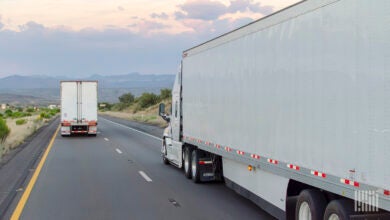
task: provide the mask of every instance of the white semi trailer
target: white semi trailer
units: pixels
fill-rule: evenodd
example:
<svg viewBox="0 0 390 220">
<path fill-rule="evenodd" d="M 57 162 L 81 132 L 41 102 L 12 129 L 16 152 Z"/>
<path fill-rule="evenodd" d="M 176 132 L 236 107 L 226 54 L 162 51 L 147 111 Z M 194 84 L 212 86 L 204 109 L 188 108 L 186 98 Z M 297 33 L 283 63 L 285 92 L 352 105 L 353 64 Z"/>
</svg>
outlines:
<svg viewBox="0 0 390 220">
<path fill-rule="evenodd" d="M 183 52 L 181 71 L 177 74 L 172 93 L 172 108 L 171 115 L 166 114 L 164 104 L 160 104 L 160 115 L 169 122 L 169 127 L 164 132 L 162 150 L 163 161 L 183 168 L 186 176 L 197 182 L 224 179 L 227 185 L 254 202 L 279 219 L 346 219 L 361 214 L 379 216 L 383 219 L 389 219 L 390 201 L 390 0 L 306 0 Z"/>
<path fill-rule="evenodd" d="M 61 136 L 68 136 L 72 134 L 86 134 L 96 136 L 97 132 L 97 87 L 98 81 L 60 81 L 61 97 Z"/>
</svg>

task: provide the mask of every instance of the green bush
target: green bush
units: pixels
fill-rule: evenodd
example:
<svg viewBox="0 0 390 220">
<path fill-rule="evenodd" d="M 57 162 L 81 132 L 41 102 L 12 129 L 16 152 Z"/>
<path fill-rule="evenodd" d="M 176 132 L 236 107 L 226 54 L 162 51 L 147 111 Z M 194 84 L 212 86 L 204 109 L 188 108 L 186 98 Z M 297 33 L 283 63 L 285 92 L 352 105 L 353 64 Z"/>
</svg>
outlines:
<svg viewBox="0 0 390 220">
<path fill-rule="evenodd" d="M 141 108 L 145 108 L 149 107 L 158 103 L 159 99 L 159 98 L 156 94 L 152 93 L 143 93 L 139 98 L 138 96 L 137 101 L 139 105 Z"/>
<path fill-rule="evenodd" d="M 16 125 L 22 125 L 27 123 L 27 120 L 25 119 L 19 119 L 15 121 Z"/>
<path fill-rule="evenodd" d="M 35 111 L 34 108 L 27 108 L 26 112 L 31 113 Z"/>
<path fill-rule="evenodd" d="M 12 117 L 13 112 L 11 111 L 13 110 L 7 109 L 4 113 L 6 117 Z"/>
<path fill-rule="evenodd" d="M 3 143 L 9 134 L 10 132 L 10 130 L 6 123 L 6 121 L 1 118 L 0 119 L 0 143 Z"/>
<path fill-rule="evenodd" d="M 160 99 L 163 100 L 170 98 L 171 98 L 172 91 L 169 89 L 161 89 L 160 92 Z"/>
<path fill-rule="evenodd" d="M 0 114 L 0 118 L 4 118 L 4 116 L 1 112 Z"/>
<path fill-rule="evenodd" d="M 40 115 L 41 118 L 49 119 L 53 116 L 51 114 L 46 112 L 42 112 Z"/>
<path fill-rule="evenodd" d="M 19 118 L 31 116 L 31 113 L 19 112 L 13 112 L 11 117 L 14 118 Z"/>
<path fill-rule="evenodd" d="M 124 103 L 129 104 L 133 103 L 135 100 L 134 95 L 131 93 L 126 93 L 122 95 L 118 98 L 120 102 L 120 103 Z"/>
</svg>

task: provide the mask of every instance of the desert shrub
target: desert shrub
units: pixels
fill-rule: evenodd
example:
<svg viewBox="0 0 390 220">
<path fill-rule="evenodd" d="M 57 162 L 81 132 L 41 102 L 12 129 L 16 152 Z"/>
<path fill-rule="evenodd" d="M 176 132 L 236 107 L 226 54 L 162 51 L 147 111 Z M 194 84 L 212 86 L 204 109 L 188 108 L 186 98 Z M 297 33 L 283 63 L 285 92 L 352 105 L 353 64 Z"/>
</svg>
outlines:
<svg viewBox="0 0 390 220">
<path fill-rule="evenodd" d="M 41 114 L 40 112 L 40 118 L 50 119 L 52 116 L 50 113 L 46 112 L 42 112 Z"/>
<path fill-rule="evenodd" d="M 144 93 L 139 97 L 137 99 L 138 105 L 142 108 L 146 108 L 150 106 L 154 105 L 159 101 L 159 97 L 156 94 L 152 93 Z"/>
<path fill-rule="evenodd" d="M 128 107 L 129 105 L 126 103 L 125 103 L 119 102 L 121 103 L 117 103 L 112 106 L 111 109 L 115 111 L 121 111 Z"/>
<path fill-rule="evenodd" d="M 27 120 L 25 119 L 19 119 L 15 121 L 16 125 L 22 125 L 27 123 Z"/>
<path fill-rule="evenodd" d="M 7 125 L 5 120 L 1 118 L 0 119 L 0 143 L 4 142 L 8 135 L 9 135 L 10 131 L 9 127 Z"/>
<path fill-rule="evenodd" d="M 31 113 L 19 112 L 13 112 L 11 117 L 14 118 L 20 118 L 24 117 L 31 116 Z"/>
<path fill-rule="evenodd" d="M 6 117 L 12 117 L 13 112 L 11 111 L 13 110 L 7 109 L 4 113 Z"/>
<path fill-rule="evenodd" d="M 26 112 L 31 113 L 35 111 L 34 108 L 28 108 L 27 107 Z"/>
</svg>

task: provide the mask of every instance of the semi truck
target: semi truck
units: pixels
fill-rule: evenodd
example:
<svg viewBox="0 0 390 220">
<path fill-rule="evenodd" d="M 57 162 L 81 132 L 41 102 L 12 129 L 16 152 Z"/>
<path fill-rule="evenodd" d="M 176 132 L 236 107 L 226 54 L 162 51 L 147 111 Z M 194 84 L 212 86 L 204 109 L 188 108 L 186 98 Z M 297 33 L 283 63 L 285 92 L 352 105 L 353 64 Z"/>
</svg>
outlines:
<svg viewBox="0 0 390 220">
<path fill-rule="evenodd" d="M 303 1 L 199 45 L 184 51 L 180 68 L 173 87 L 171 113 L 166 112 L 164 103 L 160 103 L 159 114 L 170 123 L 164 131 L 162 145 L 162 159 L 165 164 L 172 164 L 183 169 L 185 176 L 197 183 L 202 182 L 223 180 L 226 185 L 255 203 L 278 219 L 346 219 L 365 216 L 383 219 L 390 219 L 390 15 L 390 0 L 308 0 Z"/>
<path fill-rule="evenodd" d="M 97 91 L 98 81 L 60 81 L 61 101 L 61 136 L 69 136 L 73 134 L 84 134 L 94 136 L 96 136 L 97 132 L 97 126 L 98 122 L 97 117 Z"/>
</svg>

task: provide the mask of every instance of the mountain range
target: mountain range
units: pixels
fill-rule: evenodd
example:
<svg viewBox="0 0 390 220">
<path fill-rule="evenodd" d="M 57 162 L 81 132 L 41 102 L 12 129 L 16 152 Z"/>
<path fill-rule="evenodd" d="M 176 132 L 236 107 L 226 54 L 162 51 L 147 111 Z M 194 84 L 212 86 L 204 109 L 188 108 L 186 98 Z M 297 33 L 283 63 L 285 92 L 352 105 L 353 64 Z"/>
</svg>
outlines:
<svg viewBox="0 0 390 220">
<path fill-rule="evenodd" d="M 130 74 L 118 75 L 94 75 L 82 78 L 60 77 L 55 77 L 39 75 L 26 76 L 16 75 L 8 76 L 0 79 L 0 103 L 6 103 L 18 105 L 23 105 L 40 104 L 45 105 L 49 103 L 59 103 L 60 97 L 60 81 L 65 80 L 98 80 L 98 96 L 99 102 L 109 102 L 113 103 L 118 101 L 118 97 L 124 93 L 130 92 L 137 96 L 141 95 L 144 92 L 152 92 L 158 94 L 162 88 L 172 88 L 175 76 L 173 75 L 145 75 L 137 73 L 128 73 Z"/>
</svg>

